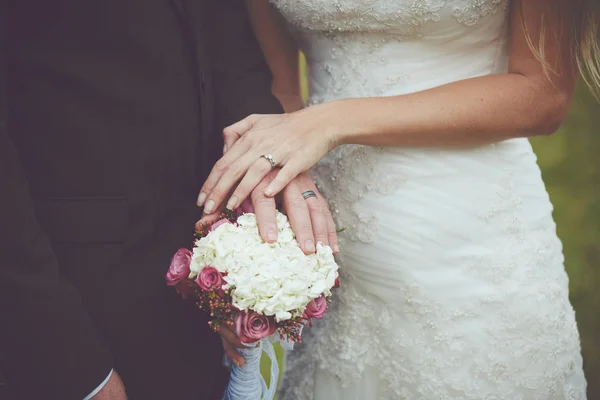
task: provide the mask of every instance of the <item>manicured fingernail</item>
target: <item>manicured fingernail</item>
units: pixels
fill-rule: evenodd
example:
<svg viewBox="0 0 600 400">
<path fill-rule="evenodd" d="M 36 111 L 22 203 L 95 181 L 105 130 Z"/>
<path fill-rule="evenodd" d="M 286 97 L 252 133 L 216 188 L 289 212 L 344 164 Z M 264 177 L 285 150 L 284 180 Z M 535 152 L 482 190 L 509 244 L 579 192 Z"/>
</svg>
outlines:
<svg viewBox="0 0 600 400">
<path fill-rule="evenodd" d="M 225 154 L 227 150 L 227 146 L 225 145 L 224 144 L 223 150 L 223 154 Z"/>
<path fill-rule="evenodd" d="M 268 231 L 267 236 L 270 241 L 276 241 L 277 239 L 277 232 L 273 230 L 269 230 L 271 231 Z"/>
<path fill-rule="evenodd" d="M 200 206 L 202 206 L 203 205 L 205 201 L 207 196 L 206 193 L 202 192 L 201 192 L 198 197 L 197 201 L 197 205 Z"/>
<path fill-rule="evenodd" d="M 315 246 L 313 241 L 311 240 L 307 240 L 305 243 L 306 250 L 310 252 L 314 252 L 315 250 Z"/>
<path fill-rule="evenodd" d="M 271 197 L 273 193 L 273 189 L 271 187 L 267 187 L 267 188 L 264 192 L 265 196 L 270 197 Z"/>
<path fill-rule="evenodd" d="M 334 244 L 333 249 L 333 250 L 335 253 L 339 253 L 340 250 L 338 244 Z"/>
<path fill-rule="evenodd" d="M 229 200 L 226 206 L 226 208 L 230 210 L 234 210 L 235 209 L 237 205 L 238 199 L 236 196 L 232 196 Z"/>
<path fill-rule="evenodd" d="M 213 200 L 209 200 L 206 204 L 204 208 L 204 212 L 207 214 L 210 214 L 215 206 L 215 202 Z"/>
</svg>

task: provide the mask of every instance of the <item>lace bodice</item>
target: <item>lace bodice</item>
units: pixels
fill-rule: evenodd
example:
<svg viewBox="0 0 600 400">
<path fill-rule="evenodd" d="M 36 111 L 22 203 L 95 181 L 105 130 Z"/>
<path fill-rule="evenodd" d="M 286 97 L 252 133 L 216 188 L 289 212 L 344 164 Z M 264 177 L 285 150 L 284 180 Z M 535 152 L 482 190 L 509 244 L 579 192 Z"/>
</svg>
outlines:
<svg viewBox="0 0 600 400">
<path fill-rule="evenodd" d="M 348 32 L 367 31 L 390 32 L 406 37 L 417 37 L 425 35 L 431 35 L 459 27 L 451 25 L 456 23 L 468 26 L 474 25 L 487 15 L 496 13 L 507 4 L 507 0 L 310 0 L 306 1 L 290 0 L 271 0 L 292 24 L 307 31 L 335 32 Z M 429 22 L 442 24 L 438 26 L 426 27 Z"/>
</svg>

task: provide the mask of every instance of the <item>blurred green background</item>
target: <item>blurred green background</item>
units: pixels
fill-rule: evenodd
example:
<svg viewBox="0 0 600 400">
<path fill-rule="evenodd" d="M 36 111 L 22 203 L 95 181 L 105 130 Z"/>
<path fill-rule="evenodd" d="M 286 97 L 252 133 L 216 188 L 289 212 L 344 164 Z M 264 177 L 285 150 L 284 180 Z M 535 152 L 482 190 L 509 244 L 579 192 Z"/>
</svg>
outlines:
<svg viewBox="0 0 600 400">
<path fill-rule="evenodd" d="M 574 98 L 569 116 L 559 131 L 550 137 L 544 137 L 531 140 L 538 159 L 549 194 L 555 207 L 554 216 L 557 223 L 558 234 L 563 241 L 566 267 L 570 279 L 571 301 L 575 309 L 582 343 L 585 371 L 588 383 L 588 400 L 600 400 L 600 274 L 599 270 L 600 258 L 600 105 L 584 86 L 580 85 Z M 304 79 L 303 92 L 306 97 L 306 83 Z M 266 363 L 263 370 L 268 371 Z"/>
</svg>

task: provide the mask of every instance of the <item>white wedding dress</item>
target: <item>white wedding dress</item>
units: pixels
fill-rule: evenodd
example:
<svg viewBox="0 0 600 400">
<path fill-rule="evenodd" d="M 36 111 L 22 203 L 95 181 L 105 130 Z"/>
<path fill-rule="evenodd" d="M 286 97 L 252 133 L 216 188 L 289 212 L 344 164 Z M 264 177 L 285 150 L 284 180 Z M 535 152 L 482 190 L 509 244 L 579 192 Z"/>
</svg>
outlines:
<svg viewBox="0 0 600 400">
<path fill-rule="evenodd" d="M 561 243 L 556 235 L 551 205 L 528 139 L 518 139 L 470 149 L 416 148 L 379 148 L 345 145 L 334 150 L 313 170 L 320 190 L 329 199 L 339 227 L 347 228 L 342 235 L 341 282 L 328 315 L 311 329 L 306 329 L 303 345 L 289 354 L 280 399 L 314 400 L 546 400 L 584 400 L 586 385 L 574 312 L 568 298 L 568 279 L 564 269 Z M 291 25 L 306 56 L 309 70 L 310 104 L 346 98 L 401 95 L 468 78 L 507 72 L 508 55 L 508 0 L 270 0 Z"/>
</svg>

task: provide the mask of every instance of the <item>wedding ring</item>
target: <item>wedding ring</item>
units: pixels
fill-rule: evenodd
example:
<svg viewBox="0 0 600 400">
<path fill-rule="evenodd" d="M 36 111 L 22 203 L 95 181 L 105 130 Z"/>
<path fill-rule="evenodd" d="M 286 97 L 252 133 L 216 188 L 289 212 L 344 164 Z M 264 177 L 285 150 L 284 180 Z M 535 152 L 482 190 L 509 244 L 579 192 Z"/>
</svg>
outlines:
<svg viewBox="0 0 600 400">
<path fill-rule="evenodd" d="M 264 155 L 261 155 L 260 158 L 264 158 L 265 159 L 271 164 L 271 168 L 275 168 L 276 167 L 276 163 L 272 155 L 268 154 Z"/>
<path fill-rule="evenodd" d="M 304 192 L 303 191 L 302 195 L 305 200 L 306 200 L 313 197 L 316 198 L 317 198 L 317 196 L 315 192 L 311 190 L 308 190 Z"/>
</svg>

